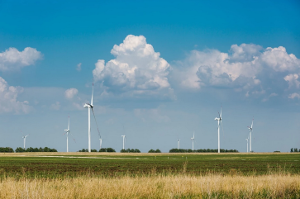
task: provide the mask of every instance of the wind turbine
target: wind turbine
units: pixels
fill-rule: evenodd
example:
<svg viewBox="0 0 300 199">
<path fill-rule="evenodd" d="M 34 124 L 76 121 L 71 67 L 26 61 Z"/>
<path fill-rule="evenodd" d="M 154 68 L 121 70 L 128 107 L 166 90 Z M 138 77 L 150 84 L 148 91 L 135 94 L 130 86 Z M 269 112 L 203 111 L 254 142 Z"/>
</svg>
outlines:
<svg viewBox="0 0 300 199">
<path fill-rule="evenodd" d="M 253 118 L 250 128 L 248 125 L 249 132 L 250 130 L 249 135 L 249 142 L 250 140 L 249 147 L 251 153 L 252 151 L 252 147 L 251 140 L 251 136 L 253 128 L 253 120 L 254 120 Z"/>
<path fill-rule="evenodd" d="M 179 151 L 180 145 L 180 139 L 178 139 L 178 144 L 177 142 L 178 146 L 179 147 L 177 147 Z"/>
<path fill-rule="evenodd" d="M 192 151 L 194 151 L 194 141 L 195 137 L 194 139 L 194 134 L 193 132 L 193 137 L 191 138 L 192 142 Z"/>
<path fill-rule="evenodd" d="M 25 147 L 26 143 L 26 139 L 29 135 L 30 134 L 26 135 L 22 137 L 24 140 L 24 151 L 26 148 Z"/>
<path fill-rule="evenodd" d="M 69 152 L 68 149 L 68 138 L 70 131 L 70 117 L 68 117 L 68 129 L 66 129 L 64 130 L 66 135 L 67 135 L 67 152 Z"/>
<path fill-rule="evenodd" d="M 91 140 L 90 129 L 91 131 L 90 124 L 90 110 L 92 109 L 93 112 L 93 97 L 94 87 L 94 83 L 92 87 L 92 92 L 91 103 L 89 104 L 90 103 L 85 103 L 84 106 L 84 108 L 88 108 L 88 152 L 91 152 Z"/>
<path fill-rule="evenodd" d="M 125 135 L 121 135 L 122 138 L 123 136 L 123 151 L 125 148 L 125 138 L 126 136 Z"/>
<path fill-rule="evenodd" d="M 222 107 L 221 110 L 221 115 L 218 111 L 219 117 L 217 117 L 213 120 L 217 120 L 218 122 L 218 153 L 220 153 L 220 126 L 222 119 Z"/>
</svg>

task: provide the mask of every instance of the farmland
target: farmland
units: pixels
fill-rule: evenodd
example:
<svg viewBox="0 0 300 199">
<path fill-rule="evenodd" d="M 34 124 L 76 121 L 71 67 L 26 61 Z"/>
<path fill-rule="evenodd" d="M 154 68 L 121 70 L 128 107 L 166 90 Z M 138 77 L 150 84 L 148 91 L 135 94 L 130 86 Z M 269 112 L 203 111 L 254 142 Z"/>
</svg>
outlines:
<svg viewBox="0 0 300 199">
<path fill-rule="evenodd" d="M 292 154 L 279 154 L 273 153 L 263 154 L 122 154 L 118 153 L 114 154 L 84 153 L 30 153 L 17 153 L 13 154 L 3 154 L 0 158 L 0 172 L 8 176 L 18 176 L 25 175 L 28 177 L 71 177 L 89 174 L 111 177 L 113 176 L 132 175 L 132 176 L 149 174 L 154 172 L 164 174 L 176 174 L 184 172 L 192 175 L 221 174 L 230 174 L 235 173 L 241 175 L 264 175 L 276 172 L 287 172 L 293 174 L 300 174 L 300 154 L 296 153 Z"/>
<path fill-rule="evenodd" d="M 274 153 L 240 154 L 146 154 L 70 153 L 14 153 L 14 154 L 0 154 L 0 198 L 41 198 L 41 194 L 45 198 L 300 198 L 300 153 L 289 154 Z"/>
</svg>

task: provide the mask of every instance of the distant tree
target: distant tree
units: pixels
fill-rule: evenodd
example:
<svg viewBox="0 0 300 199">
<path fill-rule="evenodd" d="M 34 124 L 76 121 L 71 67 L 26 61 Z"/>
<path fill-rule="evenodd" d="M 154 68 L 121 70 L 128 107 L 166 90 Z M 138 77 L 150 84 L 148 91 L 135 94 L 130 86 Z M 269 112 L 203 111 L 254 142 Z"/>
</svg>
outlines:
<svg viewBox="0 0 300 199">
<path fill-rule="evenodd" d="M 294 152 L 293 148 L 291 148 L 290 152 Z"/>
<path fill-rule="evenodd" d="M 294 152 L 298 152 L 298 149 L 296 148 L 294 148 Z"/>
<path fill-rule="evenodd" d="M 16 148 L 15 152 L 25 152 L 24 148 L 20 147 Z"/>
<path fill-rule="evenodd" d="M 101 152 L 106 152 L 106 148 L 102 148 L 98 151 Z"/>
<path fill-rule="evenodd" d="M 134 149 L 134 153 L 140 153 L 142 152 L 138 149 Z"/>
<path fill-rule="evenodd" d="M 88 152 L 88 149 L 82 149 L 77 152 Z"/>
<path fill-rule="evenodd" d="M 116 152 L 115 149 L 111 148 L 107 148 L 107 150 L 105 151 L 110 152 Z"/>
<path fill-rule="evenodd" d="M 95 149 L 91 149 L 91 152 L 99 152 Z"/>
<path fill-rule="evenodd" d="M 155 150 L 151 149 L 147 152 L 150 153 L 155 153 Z"/>
<path fill-rule="evenodd" d="M 155 153 L 161 153 L 160 149 L 156 149 Z"/>
<path fill-rule="evenodd" d="M 14 151 L 12 148 L 8 147 L 0 147 L 0 152 L 7 153 L 13 153 Z"/>
</svg>

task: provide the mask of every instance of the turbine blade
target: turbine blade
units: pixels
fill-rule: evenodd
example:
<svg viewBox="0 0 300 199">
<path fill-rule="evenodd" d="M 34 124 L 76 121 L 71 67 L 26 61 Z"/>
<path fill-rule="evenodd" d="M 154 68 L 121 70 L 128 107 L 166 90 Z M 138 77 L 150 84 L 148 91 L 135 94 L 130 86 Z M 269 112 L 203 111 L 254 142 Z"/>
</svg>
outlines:
<svg viewBox="0 0 300 199">
<path fill-rule="evenodd" d="M 93 100 L 94 86 L 94 82 L 92 85 L 92 93 L 91 104 L 93 107 Z"/>
<path fill-rule="evenodd" d="M 93 108 L 92 109 L 91 107 L 92 111 L 96 124 L 99 137 L 101 138 L 101 134 L 99 130 L 98 124 L 95 116 Z"/>
<path fill-rule="evenodd" d="M 68 131 L 70 128 L 70 117 L 68 115 Z"/>
<path fill-rule="evenodd" d="M 253 121 L 252 119 L 251 130 L 253 127 Z"/>
</svg>

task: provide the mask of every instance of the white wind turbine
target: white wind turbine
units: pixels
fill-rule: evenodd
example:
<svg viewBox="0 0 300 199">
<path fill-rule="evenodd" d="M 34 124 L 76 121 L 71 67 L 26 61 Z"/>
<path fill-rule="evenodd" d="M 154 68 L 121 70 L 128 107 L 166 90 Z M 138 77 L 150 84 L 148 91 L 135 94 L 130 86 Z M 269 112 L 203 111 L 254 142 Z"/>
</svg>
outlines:
<svg viewBox="0 0 300 199">
<path fill-rule="evenodd" d="M 93 98 L 94 84 L 92 88 L 92 94 L 91 101 L 90 105 L 89 103 L 85 103 L 84 106 L 84 108 L 88 108 L 88 152 L 91 152 L 91 140 L 90 129 L 91 131 L 90 124 L 90 110 L 92 109 L 93 112 Z"/>
<path fill-rule="evenodd" d="M 122 148 L 124 151 L 125 147 L 125 138 L 126 136 L 125 135 L 121 135 L 122 138 L 123 136 L 123 148 Z"/>
<path fill-rule="evenodd" d="M 177 142 L 178 146 L 177 148 L 179 149 L 180 147 L 180 139 L 178 139 L 178 144 Z"/>
<path fill-rule="evenodd" d="M 222 119 L 222 107 L 221 110 L 221 114 L 219 113 L 218 112 L 219 116 L 220 117 L 215 117 L 217 118 L 213 119 L 218 121 L 218 153 L 220 153 L 220 127 Z"/>
<path fill-rule="evenodd" d="M 195 136 L 194 138 L 194 134 L 193 132 L 193 137 L 191 138 L 192 142 L 192 149 L 194 152 L 194 142 Z"/>
<path fill-rule="evenodd" d="M 70 117 L 68 117 L 68 129 L 66 129 L 64 130 L 66 135 L 67 135 L 67 152 L 69 152 L 68 147 L 68 138 L 70 131 Z"/>
<path fill-rule="evenodd" d="M 252 152 L 252 147 L 251 140 L 251 136 L 253 128 L 253 120 L 254 120 L 253 118 L 250 128 L 248 125 L 249 132 L 250 130 L 249 135 L 249 151 Z"/>
<path fill-rule="evenodd" d="M 26 147 L 26 139 L 29 135 L 30 134 L 26 135 L 22 137 L 24 140 L 24 151 L 26 149 L 25 145 Z"/>
</svg>

